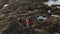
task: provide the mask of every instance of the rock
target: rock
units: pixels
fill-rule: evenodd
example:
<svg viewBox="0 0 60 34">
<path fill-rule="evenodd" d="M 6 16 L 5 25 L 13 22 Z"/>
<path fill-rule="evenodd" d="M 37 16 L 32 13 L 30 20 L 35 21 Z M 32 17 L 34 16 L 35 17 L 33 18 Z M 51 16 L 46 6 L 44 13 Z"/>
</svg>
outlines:
<svg viewBox="0 0 60 34">
<path fill-rule="evenodd" d="M 56 6 L 59 10 L 60 8 L 59 6 Z"/>
<path fill-rule="evenodd" d="M 60 4 L 60 0 L 55 0 L 57 1 L 53 0 L 48 0 L 50 1 L 45 2 L 45 5 L 51 6 L 54 5 L 59 5 Z"/>
<path fill-rule="evenodd" d="M 48 10 L 48 13 L 51 13 L 51 10 Z"/>
<path fill-rule="evenodd" d="M 24 34 L 50 34 L 51 33 L 52 34 L 58 30 L 60 33 L 60 28 L 59 30 L 60 26 L 59 28 L 60 24 L 60 19 L 55 17 L 49 16 L 49 14 L 47 12 L 50 8 L 52 12 L 51 13 L 51 14 L 58 13 L 60 13 L 59 10 L 60 12 L 59 8 L 58 10 L 56 6 L 51 6 L 51 7 L 44 4 L 43 5 L 43 1 L 41 0 L 9 0 L 9 3 L 5 3 L 10 5 L 6 6 L 6 8 L 4 9 L 1 8 L 0 11 L 0 30 L 2 33 L 3 34 L 21 34 L 19 33 Z M 30 20 L 31 24 L 29 25 L 31 26 L 30 30 L 29 28 L 27 32 L 25 29 L 25 18 L 28 17 L 31 21 Z M 22 20 L 23 27 L 22 28 L 19 24 L 19 18 L 23 19 Z M 41 23 L 39 19 L 43 19 L 45 21 L 42 21 L 41 20 Z M 37 22 L 37 18 L 39 21 L 40 22 Z M 4 3 L 3 6 L 5 5 Z M 50 12 L 50 11 L 49 10 L 49 12 Z M 57 11 L 58 11 L 59 12 L 57 12 Z M 40 15 L 41 15 L 41 16 L 40 17 Z M 45 16 L 47 17 L 44 17 Z M 57 25 L 57 26 L 56 27 L 56 25 Z M 35 29 L 35 30 L 34 31 L 34 29 Z M 36 32 L 36 30 L 37 30 L 37 31 Z"/>
<path fill-rule="evenodd" d="M 60 17 L 59 15 L 55 15 L 53 14 L 50 16 L 56 17 Z"/>
<path fill-rule="evenodd" d="M 48 19 L 46 17 L 40 16 L 36 19 L 40 20 L 40 19 L 44 20 Z"/>
</svg>

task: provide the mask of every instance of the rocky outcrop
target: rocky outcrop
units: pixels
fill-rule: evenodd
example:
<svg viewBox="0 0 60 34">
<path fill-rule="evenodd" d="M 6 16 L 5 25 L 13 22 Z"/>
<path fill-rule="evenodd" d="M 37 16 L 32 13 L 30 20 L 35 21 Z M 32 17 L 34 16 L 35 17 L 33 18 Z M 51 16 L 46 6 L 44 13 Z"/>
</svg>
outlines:
<svg viewBox="0 0 60 34">
<path fill-rule="evenodd" d="M 60 19 L 55 17 L 49 16 L 52 14 L 56 13 L 55 10 L 58 11 L 57 14 L 60 13 L 59 10 L 60 9 L 58 9 L 54 6 L 49 7 L 49 6 L 43 4 L 43 1 L 39 0 L 9 0 L 9 4 L 8 2 L 9 5 L 0 9 L 0 32 L 3 34 L 21 34 L 19 33 L 24 34 L 49 34 L 49 33 L 53 34 L 55 32 L 60 32 L 60 30 L 59 25 L 60 27 L 59 21 Z M 23 21 L 23 23 L 26 21 L 24 21 L 27 16 L 31 21 L 31 27 L 28 31 L 28 33 L 24 27 L 19 26 L 19 19 L 21 18 Z M 41 21 L 37 21 L 38 16 L 40 16 L 40 15 L 48 17 L 47 18 L 47 20 L 43 21 L 39 22 Z M 52 13 L 49 14 L 47 11 L 50 9 L 52 12 Z M 53 7 L 53 8 L 52 9 L 52 7 Z M 55 12 L 53 12 L 53 11 L 54 11 Z M 23 25 L 24 25 L 25 24 L 23 24 Z"/>
</svg>

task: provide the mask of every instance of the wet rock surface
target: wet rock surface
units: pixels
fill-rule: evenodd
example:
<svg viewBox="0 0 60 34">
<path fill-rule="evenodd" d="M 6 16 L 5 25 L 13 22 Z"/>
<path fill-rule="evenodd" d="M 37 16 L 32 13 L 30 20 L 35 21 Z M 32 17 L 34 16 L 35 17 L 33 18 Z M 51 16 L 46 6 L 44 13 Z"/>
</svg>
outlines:
<svg viewBox="0 0 60 34">
<path fill-rule="evenodd" d="M 0 32 L 1 32 L 1 34 L 53 34 L 54 32 L 60 32 L 60 27 L 59 26 L 60 26 L 60 17 L 54 17 L 54 16 L 51 16 L 52 14 L 56 14 L 60 16 L 60 9 L 58 9 L 56 6 L 59 6 L 59 5 L 53 5 L 49 7 L 49 6 L 45 5 L 43 3 L 45 0 L 42 1 L 42 0 L 28 0 L 28 3 L 27 0 L 22 0 L 20 1 L 20 0 L 16 0 L 16 1 L 14 0 L 12 1 L 12 0 L 10 0 L 8 1 L 9 3 L 8 3 L 9 5 L 5 7 L 3 7 L 0 9 Z M 25 24 L 24 23 L 25 22 L 25 19 L 27 16 L 31 20 L 31 24 L 30 25 L 31 25 L 31 28 L 30 29 L 25 29 Z M 37 20 L 38 16 L 45 16 L 47 19 L 46 20 L 42 20 L 40 21 L 40 20 Z M 23 27 L 19 25 L 19 18 L 21 18 L 23 21 L 22 23 L 23 23 Z M 51 10 L 51 13 L 48 13 L 48 10 Z M 46 1 L 47 1 L 47 0 Z"/>
</svg>

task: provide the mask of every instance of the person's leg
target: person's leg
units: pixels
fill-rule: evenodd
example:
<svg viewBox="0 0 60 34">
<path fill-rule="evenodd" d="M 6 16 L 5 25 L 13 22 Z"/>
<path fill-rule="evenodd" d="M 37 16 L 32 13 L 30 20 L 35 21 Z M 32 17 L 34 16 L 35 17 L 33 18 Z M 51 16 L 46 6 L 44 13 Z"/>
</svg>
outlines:
<svg viewBox="0 0 60 34">
<path fill-rule="evenodd" d="M 29 24 L 26 24 L 26 28 L 30 28 Z"/>
</svg>

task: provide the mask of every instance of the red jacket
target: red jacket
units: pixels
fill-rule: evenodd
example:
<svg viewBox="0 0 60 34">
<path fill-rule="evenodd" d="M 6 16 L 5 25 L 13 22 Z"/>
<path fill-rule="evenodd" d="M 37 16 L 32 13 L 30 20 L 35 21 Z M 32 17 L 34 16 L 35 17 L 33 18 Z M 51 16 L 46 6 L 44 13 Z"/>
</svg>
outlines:
<svg viewBox="0 0 60 34">
<path fill-rule="evenodd" d="M 28 25 L 30 24 L 30 20 L 28 19 L 27 18 L 25 24 L 29 24 Z"/>
</svg>

